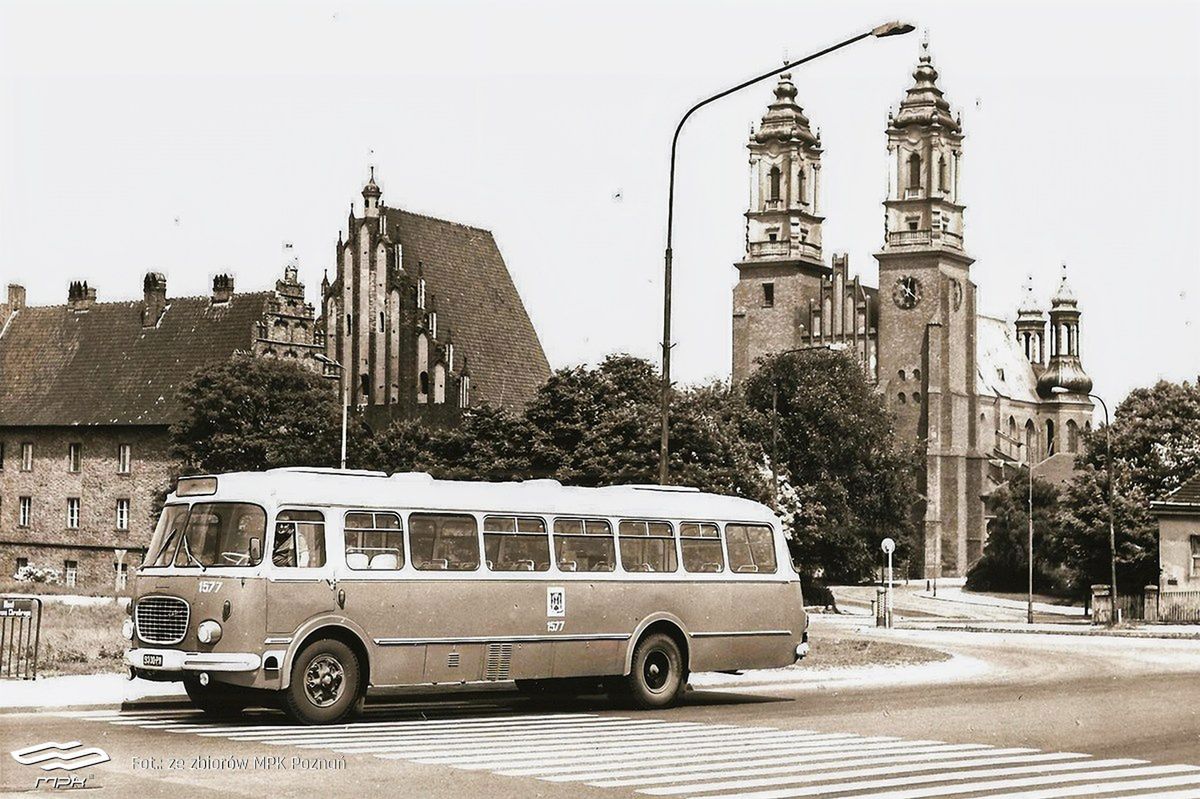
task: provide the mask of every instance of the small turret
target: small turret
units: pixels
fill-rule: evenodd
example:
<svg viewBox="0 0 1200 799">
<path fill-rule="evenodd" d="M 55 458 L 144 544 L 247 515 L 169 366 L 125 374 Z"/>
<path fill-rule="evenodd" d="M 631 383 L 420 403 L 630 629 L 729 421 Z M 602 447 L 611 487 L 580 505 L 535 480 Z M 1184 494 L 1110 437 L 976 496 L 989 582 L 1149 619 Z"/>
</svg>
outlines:
<svg viewBox="0 0 1200 799">
<path fill-rule="evenodd" d="M 1027 359 L 1030 363 L 1041 366 L 1045 363 L 1044 341 L 1045 337 L 1046 317 L 1044 310 L 1039 306 L 1034 295 L 1033 277 L 1028 275 L 1016 321 L 1017 340 L 1021 343 Z"/>
<path fill-rule="evenodd" d="M 1066 265 L 1064 264 L 1060 284 L 1051 302 L 1050 318 L 1051 338 L 1051 357 L 1047 368 L 1039 377 L 1037 389 L 1040 396 L 1048 398 L 1060 393 L 1086 395 L 1092 390 L 1093 382 L 1083 369 L 1079 355 L 1079 323 L 1080 315 L 1075 294 L 1068 282 Z"/>
<path fill-rule="evenodd" d="M 373 165 L 370 169 L 370 177 L 368 183 L 363 187 L 362 194 L 364 201 L 364 215 L 369 218 L 374 218 L 378 216 L 381 202 L 381 198 L 382 192 L 375 180 Z"/>
</svg>

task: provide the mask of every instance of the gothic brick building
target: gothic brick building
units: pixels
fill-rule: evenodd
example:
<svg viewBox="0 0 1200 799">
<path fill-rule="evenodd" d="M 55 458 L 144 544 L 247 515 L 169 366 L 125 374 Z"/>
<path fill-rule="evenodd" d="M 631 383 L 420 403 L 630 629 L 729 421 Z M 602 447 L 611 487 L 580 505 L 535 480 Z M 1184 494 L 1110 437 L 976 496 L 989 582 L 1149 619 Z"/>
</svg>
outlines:
<svg viewBox="0 0 1200 799">
<path fill-rule="evenodd" d="M 337 363 L 352 404 L 361 408 L 370 422 L 380 426 L 392 418 L 418 416 L 436 423 L 453 424 L 463 408 L 483 402 L 516 408 L 524 407 L 551 372 L 537 335 L 490 231 L 384 206 L 374 170 L 362 191 L 363 214 L 356 217 L 352 206 L 344 240 L 340 232 L 335 249 L 336 280 L 323 280 L 321 327 L 325 332 L 325 357 Z"/>
<path fill-rule="evenodd" d="M 22 286 L 9 285 L 6 302 L 0 304 L 0 575 L 10 577 L 23 565 L 55 568 L 66 583 L 94 587 L 124 583 L 124 575 L 139 564 L 154 524 L 154 505 L 173 479 L 174 462 L 169 453 L 168 427 L 180 416 L 178 390 L 199 367 L 245 352 L 294 359 L 315 368 L 324 341 L 292 264 L 272 291 L 235 294 L 232 276 L 217 275 L 210 296 L 168 298 L 165 276 L 155 273 L 145 275 L 142 300 L 98 303 L 95 288 L 81 282 L 71 283 L 65 305 L 28 307 Z"/>
<path fill-rule="evenodd" d="M 918 443 L 926 455 L 919 483 L 923 499 L 917 511 L 923 538 L 923 576 L 962 576 L 982 553 L 988 526 L 986 498 L 1006 476 L 1005 464 L 1032 460 L 1037 472 L 1061 479 L 1072 467 L 1081 429 L 1090 428 L 1093 406 L 1088 396 L 1092 383 L 1080 365 L 1079 309 L 1064 274 L 1047 319 L 1028 285 L 1014 323 L 981 314 L 965 243 L 959 173 L 964 136 L 960 118 L 952 115 L 928 52 L 923 50 L 910 87 L 886 127 L 889 162 L 884 239 L 877 253 L 880 289 L 868 286 L 850 274 L 848 255 L 838 253 L 826 264 L 822 246 L 823 209 L 819 205 L 822 144 L 796 100 L 797 91 L 787 74 L 781 77 L 766 115 L 750 139 L 751 199 L 746 218 L 746 250 L 733 293 L 733 380 L 744 379 L 763 355 L 793 349 L 828 347 L 849 351 L 862 365 L 892 411 L 900 438 Z"/>
</svg>

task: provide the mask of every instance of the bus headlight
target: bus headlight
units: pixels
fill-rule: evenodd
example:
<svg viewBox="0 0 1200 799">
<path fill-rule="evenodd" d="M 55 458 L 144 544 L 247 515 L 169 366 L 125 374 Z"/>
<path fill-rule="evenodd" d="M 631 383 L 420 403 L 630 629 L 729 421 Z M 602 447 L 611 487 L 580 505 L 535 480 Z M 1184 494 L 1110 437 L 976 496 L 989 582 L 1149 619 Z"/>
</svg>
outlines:
<svg viewBox="0 0 1200 799">
<path fill-rule="evenodd" d="M 221 639 L 222 630 L 221 625 L 217 622 L 213 620 L 205 620 L 197 627 L 197 637 L 200 642 L 206 644 L 212 644 L 217 642 Z"/>
<path fill-rule="evenodd" d="M 131 618 L 126 618 L 122 624 L 122 635 L 128 640 L 132 641 L 134 632 L 134 624 Z"/>
</svg>

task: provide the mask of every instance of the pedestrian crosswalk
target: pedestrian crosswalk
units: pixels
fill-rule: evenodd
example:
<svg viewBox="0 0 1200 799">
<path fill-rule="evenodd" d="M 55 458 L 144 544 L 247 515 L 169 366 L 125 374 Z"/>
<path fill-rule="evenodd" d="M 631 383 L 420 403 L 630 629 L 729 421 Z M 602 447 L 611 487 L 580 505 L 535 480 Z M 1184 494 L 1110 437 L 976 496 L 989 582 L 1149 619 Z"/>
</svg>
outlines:
<svg viewBox="0 0 1200 799">
<path fill-rule="evenodd" d="M 801 797 L 871 799 L 934 799 L 939 797 L 1015 799 L 1066 799 L 1073 796 L 1117 799 L 1200 799 L 1200 766 L 1153 763 L 1124 757 L 1097 758 L 1086 754 L 890 736 L 685 721 L 673 715 L 622 715 L 580 712 L 522 712 L 511 705 L 470 702 L 439 702 L 395 708 L 375 708 L 353 723 L 321 727 L 294 726 L 271 712 L 250 715 L 234 723 L 219 723 L 188 711 L 93 712 L 69 714 L 115 725 L 241 742 L 254 746 L 283 746 L 492 773 L 501 777 L 533 779 L 646 796 L 697 799 L 795 799 Z"/>
</svg>

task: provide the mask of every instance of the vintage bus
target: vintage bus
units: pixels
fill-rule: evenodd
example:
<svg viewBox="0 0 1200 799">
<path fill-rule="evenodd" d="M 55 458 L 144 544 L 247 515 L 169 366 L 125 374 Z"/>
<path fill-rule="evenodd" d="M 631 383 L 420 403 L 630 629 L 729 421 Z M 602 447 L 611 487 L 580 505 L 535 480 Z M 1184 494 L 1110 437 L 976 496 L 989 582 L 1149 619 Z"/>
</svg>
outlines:
<svg viewBox="0 0 1200 799">
<path fill-rule="evenodd" d="M 182 478 L 167 499 L 140 571 L 124 634 L 132 641 L 126 659 L 134 678 L 182 681 L 193 703 L 207 712 L 229 714 L 252 704 L 278 703 L 299 723 L 334 723 L 360 708 L 368 687 L 514 681 L 519 690 L 533 693 L 568 690 L 584 677 L 637 708 L 664 708 L 679 700 L 691 672 L 790 666 L 807 652 L 807 623 L 800 587 L 775 515 L 760 503 L 683 488 L 654 486 L 564 487 L 554 480 L 496 483 L 436 480 L 426 475 L 293 468 Z"/>
</svg>

